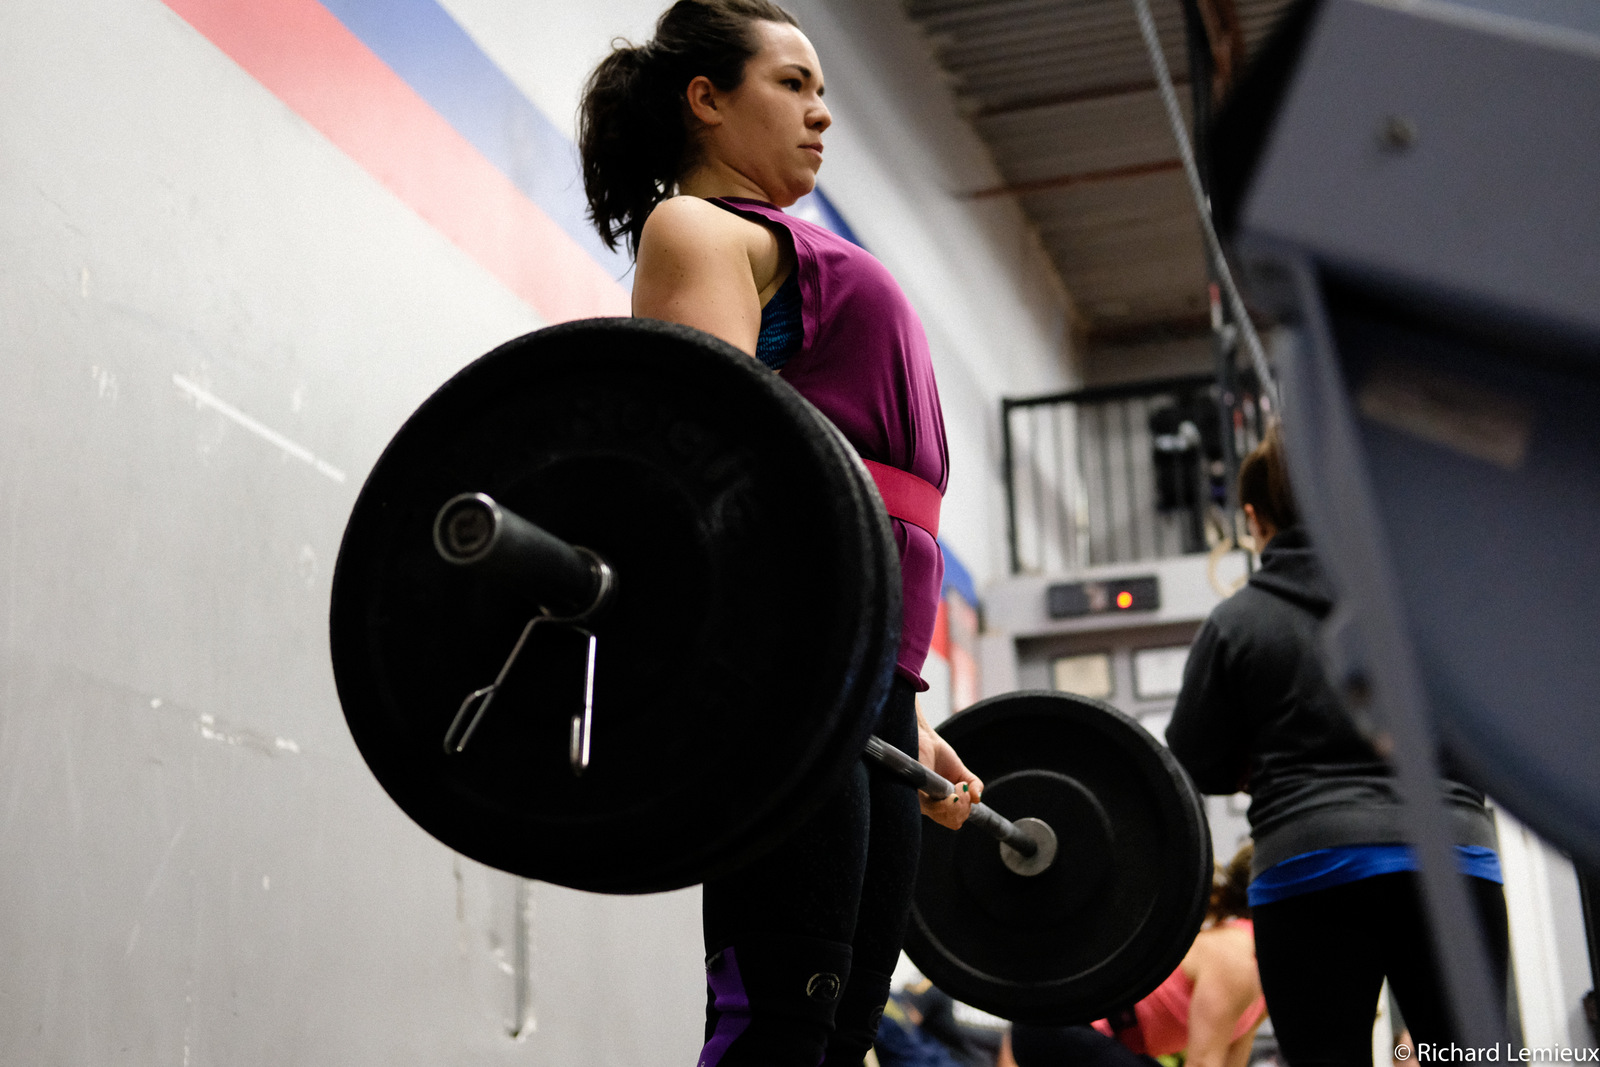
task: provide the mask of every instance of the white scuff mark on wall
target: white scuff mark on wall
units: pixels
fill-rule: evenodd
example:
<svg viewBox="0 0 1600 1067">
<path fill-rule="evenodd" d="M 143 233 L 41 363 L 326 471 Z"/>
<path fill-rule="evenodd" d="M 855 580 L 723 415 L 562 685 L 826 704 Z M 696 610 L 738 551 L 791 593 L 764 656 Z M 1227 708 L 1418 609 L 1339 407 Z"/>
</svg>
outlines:
<svg viewBox="0 0 1600 1067">
<path fill-rule="evenodd" d="M 83 299 L 87 300 L 90 295 L 90 272 L 88 266 L 82 266 L 80 272 L 80 292 Z"/>
<path fill-rule="evenodd" d="M 313 547 L 309 544 L 302 544 L 297 561 L 297 571 L 307 587 L 314 586 L 318 573 L 318 565 L 317 556 Z"/>
<path fill-rule="evenodd" d="M 295 740 L 279 736 L 271 737 L 246 729 L 230 727 L 226 728 L 220 727 L 215 717 L 208 713 L 202 713 L 197 722 L 197 731 L 203 739 L 233 746 L 242 746 L 271 755 L 281 752 L 300 754 L 302 750 Z"/>
<path fill-rule="evenodd" d="M 305 462 L 335 482 L 344 484 L 347 474 L 313 454 L 310 450 L 266 426 L 182 375 L 174 374 L 173 381 L 198 408 L 211 408 L 250 432 L 278 448 L 287 456 Z"/>
<path fill-rule="evenodd" d="M 150 707 L 154 710 L 161 708 L 163 704 L 163 700 L 158 697 L 150 699 Z"/>
<path fill-rule="evenodd" d="M 498 938 L 491 935 L 491 954 L 495 962 L 496 967 L 503 973 L 509 976 L 516 977 L 516 971 L 508 956 L 505 945 L 498 942 Z"/>
<path fill-rule="evenodd" d="M 117 378 L 109 370 L 98 365 L 93 365 L 90 369 L 90 375 L 95 384 L 98 396 L 113 403 L 118 399 L 119 390 Z"/>
<path fill-rule="evenodd" d="M 191 962 L 191 970 L 186 985 L 185 1007 L 186 1021 L 183 1034 L 183 1048 L 182 1067 L 190 1067 L 191 1061 L 191 1048 L 194 1036 L 195 1026 L 195 1016 L 193 991 L 194 985 L 193 962 Z"/>
<path fill-rule="evenodd" d="M 141 925 L 136 922 L 131 929 L 124 954 L 124 958 L 128 958 L 133 952 L 137 944 L 141 930 Z"/>
<path fill-rule="evenodd" d="M 264 875 L 262 879 L 262 885 L 263 891 L 270 891 L 270 876 Z"/>
</svg>

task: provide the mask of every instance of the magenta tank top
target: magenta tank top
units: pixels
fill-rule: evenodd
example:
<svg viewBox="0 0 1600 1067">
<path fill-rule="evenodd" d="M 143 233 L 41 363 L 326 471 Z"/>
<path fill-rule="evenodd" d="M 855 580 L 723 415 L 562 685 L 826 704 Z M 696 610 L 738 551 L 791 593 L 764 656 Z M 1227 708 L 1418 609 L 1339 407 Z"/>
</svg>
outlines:
<svg viewBox="0 0 1600 1067">
<path fill-rule="evenodd" d="M 780 375 L 839 428 L 862 457 L 909 471 L 945 492 L 948 476 L 948 455 L 943 421 L 926 334 L 911 305 L 886 268 L 867 251 L 824 228 L 793 217 L 762 201 L 722 197 L 711 202 L 752 220 L 782 226 L 791 237 L 796 256 L 802 300 L 803 341 Z M 943 582 L 944 560 L 936 539 L 922 528 L 891 518 L 902 569 L 904 613 L 897 671 L 921 691 L 928 688 L 919 675 L 931 642 Z"/>
</svg>

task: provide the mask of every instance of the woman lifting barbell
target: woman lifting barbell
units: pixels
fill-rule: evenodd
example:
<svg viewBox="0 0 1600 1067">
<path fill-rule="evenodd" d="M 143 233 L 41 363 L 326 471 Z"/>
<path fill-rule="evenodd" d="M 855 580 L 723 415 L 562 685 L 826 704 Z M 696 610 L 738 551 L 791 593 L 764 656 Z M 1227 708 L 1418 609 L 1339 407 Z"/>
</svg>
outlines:
<svg viewBox="0 0 1600 1067">
<path fill-rule="evenodd" d="M 941 592 L 943 561 L 934 533 L 949 460 L 926 336 L 908 301 L 881 264 L 858 246 L 781 211 L 812 190 L 823 155 L 822 135 L 831 123 L 820 62 L 793 16 L 768 0 L 681 0 L 661 16 L 649 44 L 616 47 L 591 75 L 580 109 L 580 143 L 586 192 L 594 225 L 611 248 L 625 242 L 635 257 L 634 314 L 699 327 L 763 361 L 834 422 L 865 460 L 889 503 L 902 570 L 904 613 L 896 677 L 875 732 L 960 786 L 947 802 L 922 801 L 922 810 L 946 826 L 960 826 L 983 785 L 919 715 L 914 702 Z M 886 774 L 858 763 L 835 797 L 765 860 L 705 885 L 703 915 L 709 985 L 705 1045 L 699 1065 L 859 1065 L 872 1041 L 904 936 L 921 839 L 911 792 Z"/>
</svg>

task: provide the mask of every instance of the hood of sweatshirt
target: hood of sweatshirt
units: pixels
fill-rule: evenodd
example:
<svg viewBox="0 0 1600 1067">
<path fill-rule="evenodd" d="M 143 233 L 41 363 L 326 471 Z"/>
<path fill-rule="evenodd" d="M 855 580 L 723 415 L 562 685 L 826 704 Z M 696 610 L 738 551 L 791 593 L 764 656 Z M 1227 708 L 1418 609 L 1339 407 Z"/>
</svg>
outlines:
<svg viewBox="0 0 1600 1067">
<path fill-rule="evenodd" d="M 1269 542 L 1261 557 L 1261 567 L 1249 578 L 1249 584 L 1300 605 L 1320 618 L 1326 616 L 1333 604 L 1332 591 L 1325 578 L 1305 532 L 1301 527 L 1291 527 L 1278 532 Z"/>
</svg>

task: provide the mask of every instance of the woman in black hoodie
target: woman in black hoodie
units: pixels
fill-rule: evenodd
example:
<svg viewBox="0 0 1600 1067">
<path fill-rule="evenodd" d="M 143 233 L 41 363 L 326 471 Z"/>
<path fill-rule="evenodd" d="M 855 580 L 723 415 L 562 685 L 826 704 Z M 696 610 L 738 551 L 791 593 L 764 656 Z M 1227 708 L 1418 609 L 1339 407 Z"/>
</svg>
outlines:
<svg viewBox="0 0 1600 1067">
<path fill-rule="evenodd" d="M 1380 989 L 1385 976 L 1416 1041 L 1449 1043 L 1449 1016 L 1429 942 L 1416 871 L 1390 769 L 1344 710 L 1326 677 L 1318 651 L 1318 630 L 1333 601 L 1297 515 L 1275 425 L 1239 470 L 1239 495 L 1262 559 L 1246 586 L 1214 610 L 1191 646 L 1181 693 L 1166 736 L 1170 747 L 1204 793 L 1248 792 L 1255 851 L 1250 889 L 1261 980 L 1280 1047 L 1291 1066 L 1371 1064 L 1371 1035 Z M 1509 937 L 1493 825 L 1480 793 L 1450 778 L 1441 782 L 1453 817 L 1459 864 L 1471 890 L 1497 971 L 1496 984 L 1503 1004 Z"/>
</svg>

